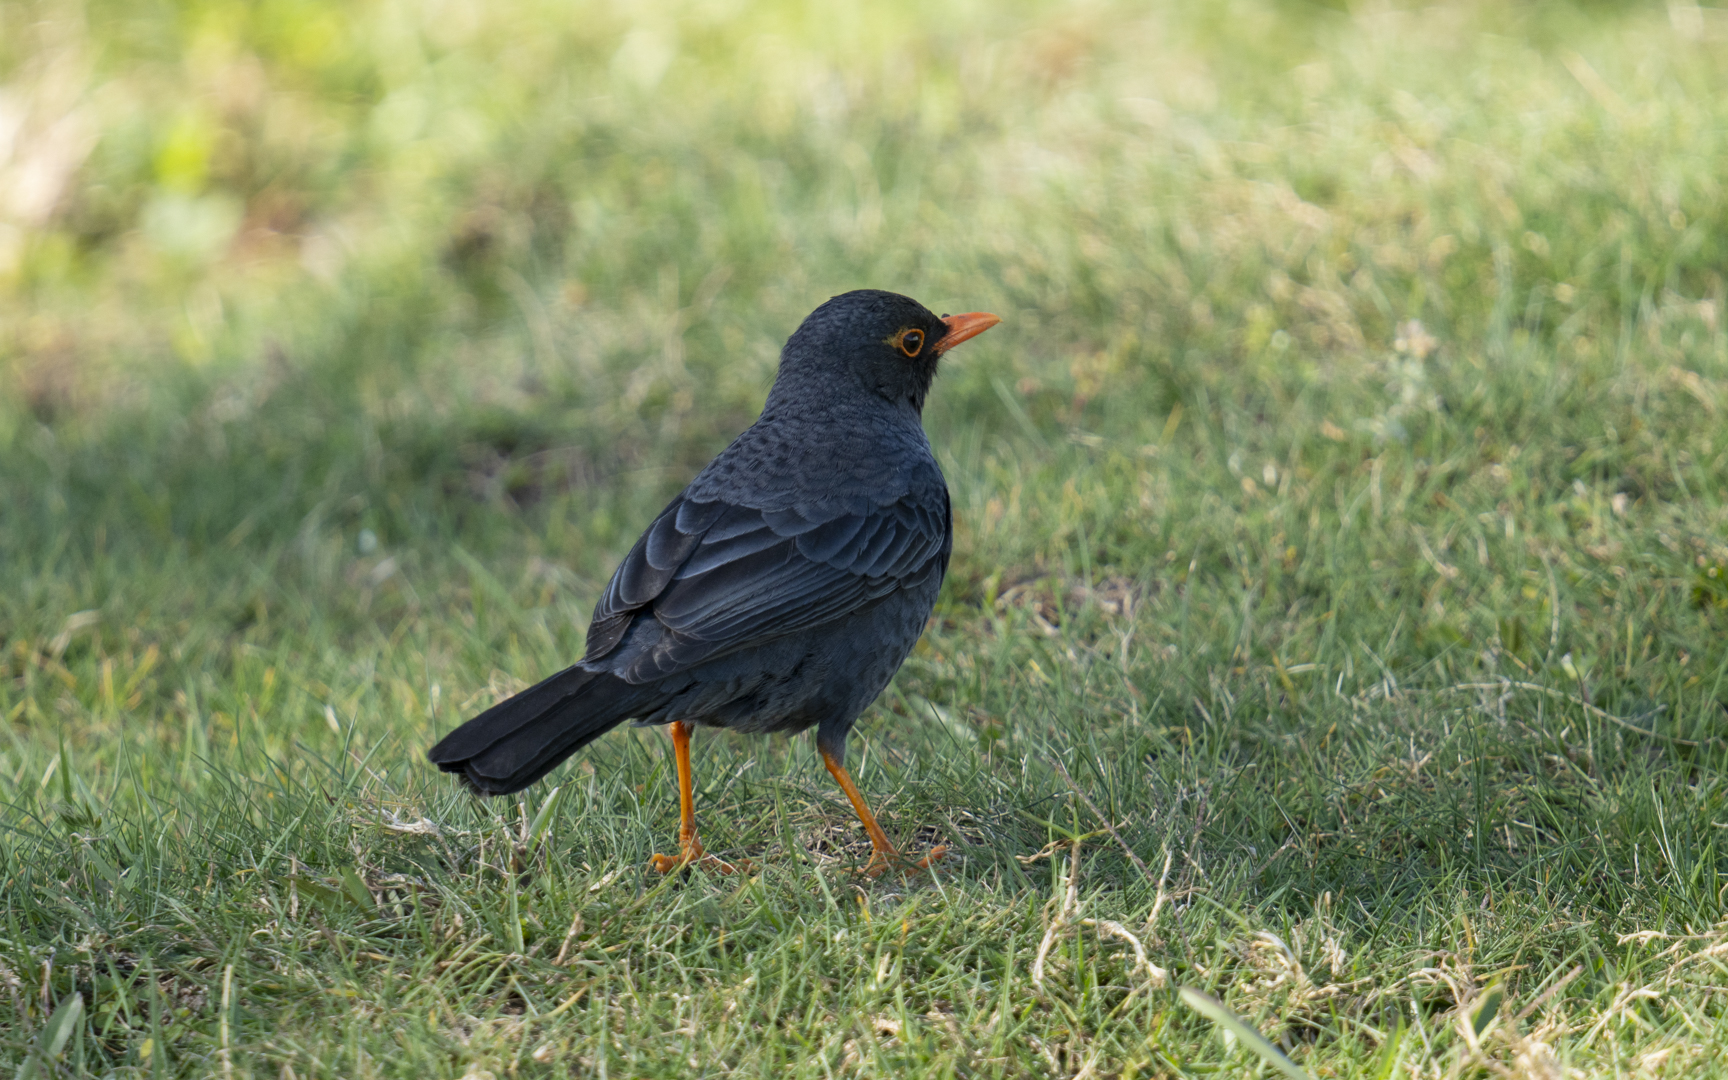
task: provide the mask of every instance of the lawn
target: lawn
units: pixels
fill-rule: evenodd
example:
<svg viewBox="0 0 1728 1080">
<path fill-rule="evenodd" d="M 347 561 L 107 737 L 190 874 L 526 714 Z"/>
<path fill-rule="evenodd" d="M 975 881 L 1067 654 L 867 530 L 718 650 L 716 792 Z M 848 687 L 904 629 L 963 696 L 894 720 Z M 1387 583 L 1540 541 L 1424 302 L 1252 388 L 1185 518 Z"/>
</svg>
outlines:
<svg viewBox="0 0 1728 1080">
<path fill-rule="evenodd" d="M 1365 1078 L 1728 1076 L 1728 44 L 1728 9 L 1599 3 L 912 4 L 670 3 L 7 0 L 0 21 L 0 1067 L 39 1077 L 1274 1076 Z M 697 810 L 710 851 L 756 861 L 753 874 L 658 877 L 643 864 L 676 840 L 677 798 L 664 734 L 620 728 L 520 797 L 477 802 L 423 759 L 443 731 L 580 654 L 587 617 L 613 565 L 668 497 L 756 414 L 785 337 L 820 300 L 854 287 L 894 288 L 940 311 L 993 310 L 1004 323 L 946 360 L 925 417 L 957 515 L 954 563 L 925 639 L 852 737 L 853 771 L 897 843 L 951 849 L 933 875 L 858 877 L 870 845 L 807 740 L 696 735 Z"/>
</svg>

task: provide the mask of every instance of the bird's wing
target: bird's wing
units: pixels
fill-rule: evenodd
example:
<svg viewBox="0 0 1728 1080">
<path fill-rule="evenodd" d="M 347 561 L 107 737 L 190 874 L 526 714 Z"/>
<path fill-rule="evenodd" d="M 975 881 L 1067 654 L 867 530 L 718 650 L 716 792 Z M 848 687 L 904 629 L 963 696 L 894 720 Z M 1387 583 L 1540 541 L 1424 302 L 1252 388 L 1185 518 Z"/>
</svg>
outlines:
<svg viewBox="0 0 1728 1080">
<path fill-rule="evenodd" d="M 908 495 L 889 505 L 853 507 L 859 512 L 811 518 L 795 510 L 763 511 L 718 501 L 698 502 L 680 496 L 652 524 L 622 562 L 596 608 L 584 663 L 608 659 L 613 671 L 634 684 L 657 679 L 756 642 L 805 631 L 843 617 L 913 583 L 945 572 L 950 546 L 950 509 L 945 489 L 926 497 Z M 661 631 L 655 638 L 632 634 L 631 655 L 611 657 L 637 617 L 654 617 Z"/>
</svg>

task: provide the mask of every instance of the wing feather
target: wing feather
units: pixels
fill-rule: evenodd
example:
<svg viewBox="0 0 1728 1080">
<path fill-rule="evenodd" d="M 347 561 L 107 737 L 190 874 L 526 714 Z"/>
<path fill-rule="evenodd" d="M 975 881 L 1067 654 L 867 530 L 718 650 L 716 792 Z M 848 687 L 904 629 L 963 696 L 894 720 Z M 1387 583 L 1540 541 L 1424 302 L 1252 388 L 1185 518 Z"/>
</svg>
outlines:
<svg viewBox="0 0 1728 1080">
<path fill-rule="evenodd" d="M 585 662 L 609 659 L 612 670 L 633 683 L 660 678 L 762 640 L 806 631 L 846 616 L 898 590 L 945 572 L 950 545 L 950 513 L 945 490 L 931 499 L 909 495 L 883 506 L 846 505 L 843 512 L 828 517 L 804 507 L 768 511 L 678 497 L 651 525 L 620 565 L 596 607 Z M 646 617 L 654 622 L 630 631 Z"/>
</svg>

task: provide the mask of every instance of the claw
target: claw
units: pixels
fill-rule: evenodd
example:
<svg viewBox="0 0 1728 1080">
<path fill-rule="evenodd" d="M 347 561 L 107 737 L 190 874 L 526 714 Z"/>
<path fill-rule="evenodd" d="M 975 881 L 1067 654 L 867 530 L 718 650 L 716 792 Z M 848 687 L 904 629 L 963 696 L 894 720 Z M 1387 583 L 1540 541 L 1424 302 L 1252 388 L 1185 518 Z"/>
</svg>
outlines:
<svg viewBox="0 0 1728 1080">
<path fill-rule="evenodd" d="M 838 756 L 825 747 L 820 752 L 826 766 L 850 801 L 871 839 L 873 851 L 871 860 L 859 871 L 862 875 L 874 878 L 892 868 L 897 867 L 908 872 L 928 870 L 931 863 L 942 857 L 947 849 L 945 845 L 934 848 L 921 860 L 915 863 L 895 849 L 869 809 L 863 797 Z"/>
<path fill-rule="evenodd" d="M 667 874 L 691 865 L 699 866 L 706 870 L 723 874 L 730 874 L 749 871 L 753 866 L 749 861 L 741 860 L 737 863 L 729 863 L 714 856 L 704 854 L 699 847 L 693 852 L 688 852 L 676 857 L 657 853 L 652 856 L 649 865 L 656 873 Z"/>
<path fill-rule="evenodd" d="M 933 863 L 942 858 L 948 849 L 943 845 L 932 849 L 923 859 L 916 862 L 892 849 L 873 851 L 872 858 L 858 873 L 863 876 L 875 878 L 892 869 L 897 869 L 907 873 L 927 871 Z"/>
<path fill-rule="evenodd" d="M 665 875 L 693 863 L 706 869 L 728 875 L 751 867 L 747 861 L 735 866 L 713 856 L 706 855 L 697 835 L 693 806 L 693 789 L 689 756 L 690 725 L 676 721 L 667 726 L 673 742 L 679 789 L 681 821 L 680 834 L 680 855 L 676 857 L 657 853 L 650 859 L 650 869 Z"/>
</svg>

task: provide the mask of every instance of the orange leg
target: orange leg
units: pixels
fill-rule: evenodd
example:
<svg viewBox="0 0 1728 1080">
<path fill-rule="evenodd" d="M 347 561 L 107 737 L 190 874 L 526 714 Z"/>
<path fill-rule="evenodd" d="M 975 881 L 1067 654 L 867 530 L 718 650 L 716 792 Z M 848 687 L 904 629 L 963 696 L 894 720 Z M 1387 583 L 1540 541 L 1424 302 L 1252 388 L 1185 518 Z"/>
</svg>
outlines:
<svg viewBox="0 0 1728 1080">
<path fill-rule="evenodd" d="M 912 864 L 894 848 L 870 811 L 862 795 L 842 763 L 826 750 L 821 750 L 821 755 L 828 770 L 849 799 L 871 839 L 873 850 L 872 858 L 862 872 L 873 877 L 895 865 L 908 866 L 915 869 L 927 869 L 930 863 L 942 857 L 947 848 L 937 846 L 922 861 Z"/>
<path fill-rule="evenodd" d="M 661 873 L 667 873 L 694 862 L 700 862 L 724 873 L 731 873 L 736 868 L 718 859 L 706 856 L 697 834 L 694 811 L 692 773 L 689 753 L 691 725 L 676 721 L 667 726 L 673 743 L 679 790 L 681 821 L 679 836 L 680 856 L 673 857 L 656 853 L 652 856 L 651 867 Z"/>
</svg>

